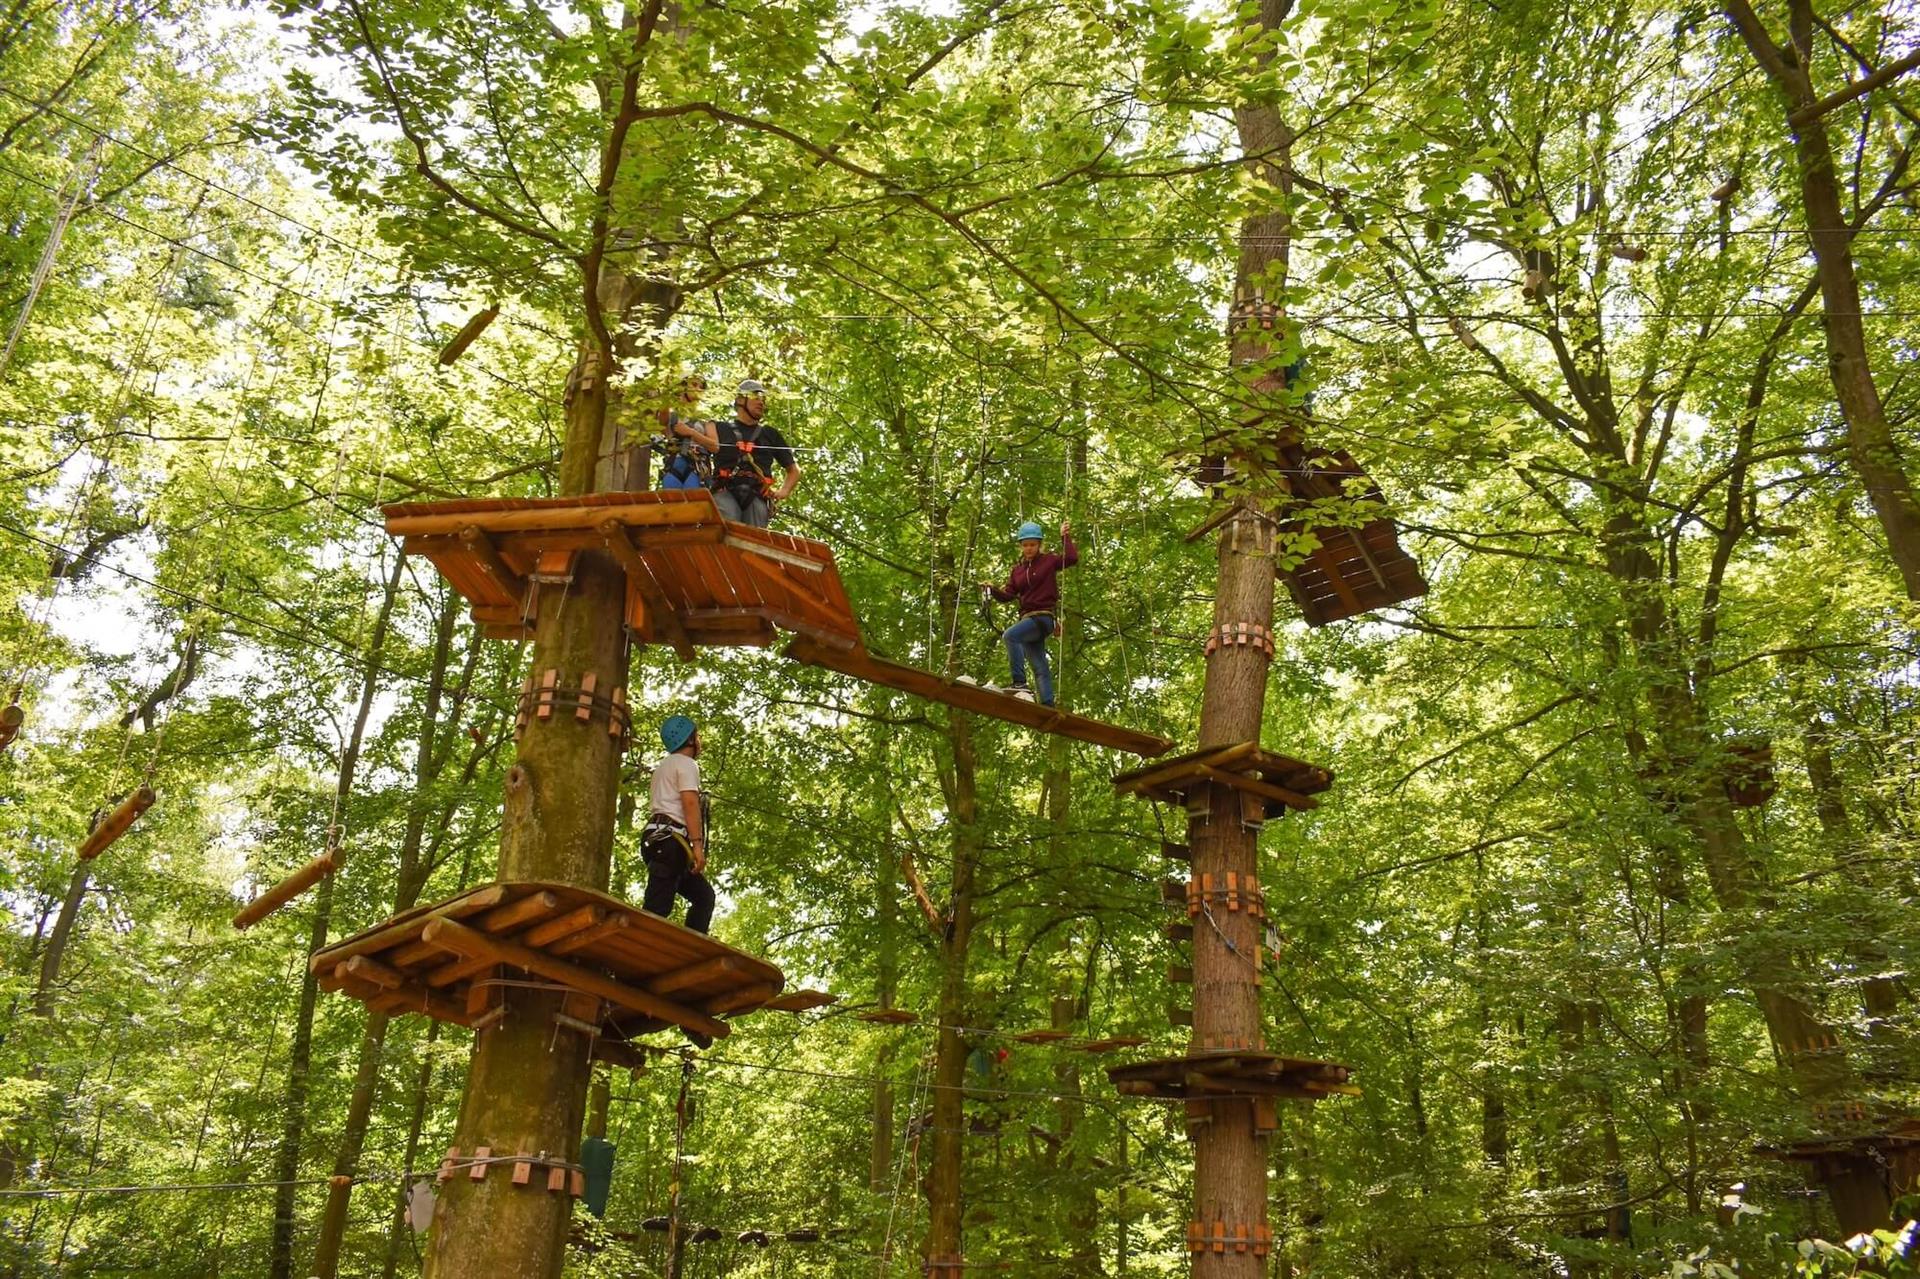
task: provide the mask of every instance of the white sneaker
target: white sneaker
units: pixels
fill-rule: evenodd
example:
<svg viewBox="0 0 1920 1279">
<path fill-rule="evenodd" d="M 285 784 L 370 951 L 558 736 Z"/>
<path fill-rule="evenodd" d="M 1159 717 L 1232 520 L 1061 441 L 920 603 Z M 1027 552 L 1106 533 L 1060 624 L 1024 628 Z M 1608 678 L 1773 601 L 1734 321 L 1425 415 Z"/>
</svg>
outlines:
<svg viewBox="0 0 1920 1279">
<path fill-rule="evenodd" d="M 1015 686 L 1007 690 L 1007 694 L 1019 700 L 1032 703 L 1035 699 L 1032 692 L 1027 686 Z"/>
</svg>

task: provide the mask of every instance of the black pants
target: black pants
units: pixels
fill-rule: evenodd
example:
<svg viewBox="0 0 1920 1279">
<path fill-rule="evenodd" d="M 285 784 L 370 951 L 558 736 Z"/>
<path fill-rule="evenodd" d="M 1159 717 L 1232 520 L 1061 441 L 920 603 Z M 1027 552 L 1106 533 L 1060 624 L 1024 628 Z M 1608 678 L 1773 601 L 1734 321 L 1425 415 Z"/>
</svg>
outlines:
<svg viewBox="0 0 1920 1279">
<path fill-rule="evenodd" d="M 714 891 L 703 875 L 692 870 L 689 851 L 679 838 L 661 836 L 644 839 L 642 853 L 648 872 L 642 908 L 653 914 L 671 919 L 676 895 L 685 899 L 689 903 L 685 925 L 690 930 L 704 934 L 708 932 L 715 905 Z"/>
</svg>

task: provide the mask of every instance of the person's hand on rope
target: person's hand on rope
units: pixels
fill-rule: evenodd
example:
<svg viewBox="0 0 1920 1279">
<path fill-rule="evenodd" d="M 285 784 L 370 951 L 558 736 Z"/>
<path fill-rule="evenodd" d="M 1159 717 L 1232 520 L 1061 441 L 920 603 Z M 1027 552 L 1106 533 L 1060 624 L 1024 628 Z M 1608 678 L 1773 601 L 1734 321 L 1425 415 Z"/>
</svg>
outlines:
<svg viewBox="0 0 1920 1279">
<path fill-rule="evenodd" d="M 1071 535 L 1071 525 L 1070 520 L 1063 519 L 1060 526 L 1060 531 L 1063 538 Z"/>
</svg>

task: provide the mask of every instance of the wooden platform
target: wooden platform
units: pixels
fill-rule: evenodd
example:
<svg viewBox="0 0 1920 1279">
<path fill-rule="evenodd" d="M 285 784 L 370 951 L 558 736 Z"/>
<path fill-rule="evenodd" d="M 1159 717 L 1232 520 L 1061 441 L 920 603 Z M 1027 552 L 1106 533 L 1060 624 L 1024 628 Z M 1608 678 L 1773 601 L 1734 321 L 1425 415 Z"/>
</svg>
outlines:
<svg viewBox="0 0 1920 1279">
<path fill-rule="evenodd" d="M 1278 816 L 1289 810 L 1309 810 L 1319 805 L 1313 796 L 1328 789 L 1334 781 L 1331 772 L 1319 766 L 1261 749 L 1257 743 L 1242 743 L 1196 751 L 1113 776 L 1113 786 L 1118 794 L 1141 796 L 1183 806 L 1202 786 L 1217 783 L 1240 791 L 1259 814 L 1248 813 L 1249 820 Z"/>
<path fill-rule="evenodd" d="M 606 494 L 551 499 L 479 499 L 390 505 L 383 508 L 388 534 L 402 538 L 405 551 L 426 557 L 471 603 L 474 618 L 492 638 L 530 638 L 540 588 L 562 589 L 581 550 L 606 550 L 628 570 L 627 622 L 643 642 L 667 643 L 688 658 L 694 645 L 772 645 L 776 628 L 810 636 L 830 648 L 859 646 L 860 632 L 830 549 L 820 543 L 724 521 L 705 490 Z"/>
<path fill-rule="evenodd" d="M 1292 1058 L 1270 1052 L 1268 1051 L 1206 1052 L 1108 1067 L 1107 1074 L 1121 1094 L 1170 1100 L 1207 1100 L 1230 1097 L 1321 1099 L 1333 1095 L 1359 1096 L 1360 1090 L 1349 1082 L 1348 1067 L 1325 1061 Z"/>
<path fill-rule="evenodd" d="M 397 504 L 383 508 L 388 534 L 401 538 L 406 552 L 426 557 L 471 604 L 473 618 L 490 638 L 530 639 L 541 590 L 565 590 L 582 551 L 607 551 L 627 570 L 626 620 L 640 642 L 670 644 L 682 658 L 691 659 L 697 646 L 772 646 L 777 629 L 794 635 L 787 657 L 992 717 L 1152 758 L 1172 747 L 1170 740 L 1054 710 L 973 685 L 954 683 L 868 652 L 831 550 L 826 544 L 723 520 L 706 490 L 684 490 L 544 499 L 483 499 Z"/>
<path fill-rule="evenodd" d="M 803 636 L 789 643 L 783 653 L 791 659 L 911 693 L 924 698 L 1044 731 L 1150 758 L 1160 755 L 1173 746 L 1172 740 L 1047 707 L 971 683 L 953 681 L 873 655 L 863 649 L 848 651 L 832 649 Z"/>
<path fill-rule="evenodd" d="M 565 1015 L 598 1030 L 597 1055 L 620 1061 L 623 1040 L 676 1025 L 718 1038 L 731 1033 L 725 1018 L 785 1004 L 780 998 L 785 978 L 776 966 L 602 893 L 561 883 L 517 882 L 482 884 L 441 902 L 421 906 L 316 952 L 311 967 L 323 989 L 342 992 L 390 1015 L 412 1012 L 477 1029 L 505 1014 L 496 976 L 555 984 L 570 991 Z"/>
<path fill-rule="evenodd" d="M 1313 532 L 1321 544 L 1303 564 L 1278 572 L 1307 622 L 1315 628 L 1425 595 L 1428 585 L 1414 560 L 1399 546 L 1396 525 L 1383 515 L 1357 528 L 1319 522 L 1306 510 L 1282 521 L 1283 533 Z M 1384 496 L 1351 455 L 1343 451 L 1307 448 L 1289 443 L 1281 451 L 1294 501 L 1358 500 L 1384 505 Z"/>
</svg>

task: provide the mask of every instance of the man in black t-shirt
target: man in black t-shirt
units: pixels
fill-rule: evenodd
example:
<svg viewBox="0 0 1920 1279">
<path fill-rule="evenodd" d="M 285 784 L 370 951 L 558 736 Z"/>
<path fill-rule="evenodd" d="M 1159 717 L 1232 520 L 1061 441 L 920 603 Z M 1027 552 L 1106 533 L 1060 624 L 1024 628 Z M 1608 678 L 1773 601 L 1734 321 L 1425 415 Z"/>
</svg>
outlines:
<svg viewBox="0 0 1920 1279">
<path fill-rule="evenodd" d="M 735 419 L 715 424 L 719 447 L 715 457 L 711 482 L 715 503 L 724 519 L 764 528 L 770 521 L 773 504 L 788 498 L 801 476 L 790 446 L 778 429 L 763 423 L 766 408 L 765 389 L 758 380 L 748 379 L 740 383 L 734 404 Z M 776 466 L 783 473 L 777 487 L 772 473 Z"/>
</svg>

